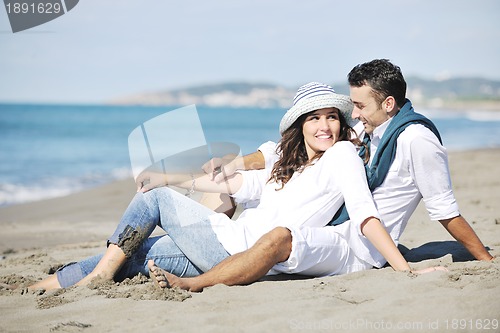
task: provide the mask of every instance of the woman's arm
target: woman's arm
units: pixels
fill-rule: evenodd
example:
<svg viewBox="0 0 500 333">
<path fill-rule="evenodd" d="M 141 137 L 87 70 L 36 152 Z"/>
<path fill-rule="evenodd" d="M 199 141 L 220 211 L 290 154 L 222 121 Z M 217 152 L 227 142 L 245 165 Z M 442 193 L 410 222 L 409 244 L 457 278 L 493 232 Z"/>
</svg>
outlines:
<svg viewBox="0 0 500 333">
<path fill-rule="evenodd" d="M 431 267 L 415 271 L 411 269 L 408 263 L 404 258 L 385 229 L 378 218 L 370 217 L 363 222 L 361 226 L 361 231 L 384 257 L 394 270 L 399 271 L 409 271 L 418 274 L 422 274 L 437 271 L 447 271 L 446 267 L 439 266 Z"/>
<path fill-rule="evenodd" d="M 238 170 L 252 170 L 263 169 L 265 166 L 265 162 L 263 154 L 259 151 L 246 155 L 237 157 L 231 156 L 226 156 L 222 158 L 215 158 L 204 164 L 202 168 L 205 172 L 210 175 L 213 180 L 218 183 L 224 181 L 225 177 L 228 177 L 232 175 Z"/>
<path fill-rule="evenodd" d="M 361 225 L 361 231 L 375 247 L 384 257 L 391 266 L 391 267 L 397 271 L 410 271 L 410 267 L 408 263 L 401 254 L 390 236 L 382 225 L 379 219 L 372 217 L 368 217 Z"/>
<path fill-rule="evenodd" d="M 136 179 L 137 189 L 138 192 L 146 192 L 154 188 L 171 185 L 195 191 L 217 193 L 225 193 L 232 194 L 237 192 L 241 187 L 243 181 L 243 177 L 241 174 L 237 173 L 225 178 L 223 182 L 217 183 L 211 179 L 211 175 L 205 174 L 167 174 L 159 172 L 151 172 L 147 171 L 140 174 Z"/>
</svg>

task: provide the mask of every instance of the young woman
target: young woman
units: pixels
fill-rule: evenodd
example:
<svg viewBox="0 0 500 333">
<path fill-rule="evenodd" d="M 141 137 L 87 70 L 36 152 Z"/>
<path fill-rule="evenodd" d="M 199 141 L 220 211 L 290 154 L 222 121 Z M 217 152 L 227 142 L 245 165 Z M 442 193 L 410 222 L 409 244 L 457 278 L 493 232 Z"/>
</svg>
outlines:
<svg viewBox="0 0 500 333">
<path fill-rule="evenodd" d="M 95 277 L 119 280 L 141 273 L 149 275 L 148 260 L 154 260 L 155 266 L 181 277 L 196 276 L 207 271 L 227 257 L 248 249 L 264 234 L 279 226 L 288 228 L 293 234 L 292 253 L 287 261 L 276 265 L 272 271 L 291 273 L 305 271 L 308 267 L 298 267 L 296 258 L 304 252 L 303 243 L 294 231 L 304 226 L 322 227 L 331 218 L 345 201 L 351 217 L 350 237 L 364 237 L 362 230 L 368 231 L 371 235 L 366 235 L 396 270 L 410 270 L 408 265 L 378 220 L 378 214 L 367 186 L 363 162 L 358 156 L 355 145 L 359 145 L 348 122 L 353 106 L 348 96 L 336 94 L 331 87 L 318 83 L 310 83 L 299 88 L 292 107 L 284 116 L 280 124 L 281 141 L 278 150 L 280 157 L 272 169 L 236 172 L 223 183 L 214 183 L 209 175 L 196 178 L 154 173 L 145 173 L 137 178 L 138 192 L 125 212 L 115 232 L 108 240 L 105 254 L 67 265 L 48 278 L 30 287 L 48 289 L 88 284 Z M 245 210 L 235 222 L 223 214 L 218 214 L 165 186 L 169 184 L 205 192 L 230 193 L 237 202 L 260 199 L 258 207 Z M 365 264 L 354 256 L 346 242 L 332 245 L 339 247 L 339 258 L 320 265 L 309 275 L 332 275 L 366 269 Z M 167 231 L 165 236 L 149 237 L 157 225 Z"/>
</svg>

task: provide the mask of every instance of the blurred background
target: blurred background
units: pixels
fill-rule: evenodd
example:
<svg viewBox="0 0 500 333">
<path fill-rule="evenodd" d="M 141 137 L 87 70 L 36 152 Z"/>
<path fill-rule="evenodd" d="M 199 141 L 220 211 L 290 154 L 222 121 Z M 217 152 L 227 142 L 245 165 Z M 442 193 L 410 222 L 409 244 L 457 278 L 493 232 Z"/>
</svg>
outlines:
<svg viewBox="0 0 500 333">
<path fill-rule="evenodd" d="M 0 101 L 19 102 L 48 102 L 97 103 L 139 92 L 181 88 L 208 83 L 231 81 L 268 82 L 295 88 L 304 82 L 315 81 L 331 83 L 344 82 L 347 73 L 354 65 L 376 58 L 388 58 L 401 67 L 406 76 L 418 76 L 428 79 L 443 79 L 451 77 L 479 77 L 500 80 L 500 3 L 495 0 L 470 1 L 458 0 L 424 1 L 420 0 L 340 1 L 317 0 L 309 1 L 265 1 L 239 2 L 218 0 L 209 2 L 183 1 L 84 0 L 65 15 L 37 27 L 12 34 L 5 10 L 0 10 Z"/>
<path fill-rule="evenodd" d="M 280 139 L 277 128 L 282 115 L 290 105 L 297 87 L 311 80 L 330 84 L 341 93 L 348 93 L 346 75 L 354 65 L 377 58 L 387 58 L 401 67 L 409 85 L 408 94 L 418 111 L 429 116 L 442 132 L 445 145 L 451 150 L 498 148 L 500 143 L 500 2 L 493 0 L 474 2 L 461 0 L 423 1 L 382 0 L 378 1 L 261 1 L 244 2 L 226 1 L 179 1 L 84 0 L 64 15 L 42 25 L 17 33 L 12 33 L 5 8 L 0 11 L 0 206 L 63 195 L 100 184 L 131 176 L 126 139 L 132 130 L 149 119 L 184 105 L 196 104 L 207 141 L 230 141 L 239 145 L 243 153 L 253 152 L 263 141 Z"/>
</svg>

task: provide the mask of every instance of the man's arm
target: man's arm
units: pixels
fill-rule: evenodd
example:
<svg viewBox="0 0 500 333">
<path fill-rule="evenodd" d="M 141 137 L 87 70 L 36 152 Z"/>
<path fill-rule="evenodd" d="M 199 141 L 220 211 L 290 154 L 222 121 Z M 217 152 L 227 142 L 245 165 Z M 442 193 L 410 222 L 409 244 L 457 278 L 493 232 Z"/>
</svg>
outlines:
<svg viewBox="0 0 500 333">
<path fill-rule="evenodd" d="M 236 285 L 244 285 L 252 283 L 265 276 L 268 271 L 276 264 L 287 260 L 291 252 L 292 246 L 292 238 L 291 233 L 287 228 L 281 227 L 277 227 L 260 238 L 252 247 L 245 251 L 232 255 L 225 259 L 208 271 L 196 277 L 182 278 L 176 276 L 159 268 L 152 262 L 148 264 L 150 271 L 150 276 L 158 281 L 160 287 L 178 287 L 182 289 L 197 292 L 202 291 L 205 287 L 209 287 L 218 284 L 224 284 L 229 286 Z"/>
<path fill-rule="evenodd" d="M 491 255 L 487 250 L 468 222 L 460 215 L 453 218 L 441 220 L 438 220 L 452 236 L 459 242 L 478 260 L 484 260 L 488 261 L 494 259 Z"/>
<path fill-rule="evenodd" d="M 423 274 L 438 271 L 447 271 L 446 267 L 439 266 L 426 268 L 419 270 L 411 270 L 409 265 L 398 249 L 390 236 L 377 218 L 370 217 L 361 224 L 361 231 L 384 257 L 394 270 L 399 271 L 409 271 L 416 274 Z"/>
<path fill-rule="evenodd" d="M 431 220 L 439 220 L 449 233 L 459 242 L 478 260 L 491 260 L 492 257 L 485 248 L 481 241 L 467 221 L 460 215 L 456 201 L 452 191 L 451 179 L 446 151 L 439 143 L 437 139 L 430 131 L 426 129 L 426 133 L 421 133 L 421 135 L 413 139 L 411 143 L 411 157 L 413 177 L 424 199 Z M 450 216 L 456 216 L 452 218 L 447 218 Z"/>
</svg>

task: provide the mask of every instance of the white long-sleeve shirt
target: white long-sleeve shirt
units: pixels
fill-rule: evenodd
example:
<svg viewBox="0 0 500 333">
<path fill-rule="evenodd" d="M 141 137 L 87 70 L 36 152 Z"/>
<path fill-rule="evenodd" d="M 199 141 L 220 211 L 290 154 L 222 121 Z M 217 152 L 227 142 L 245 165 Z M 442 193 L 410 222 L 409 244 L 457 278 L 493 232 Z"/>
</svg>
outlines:
<svg viewBox="0 0 500 333">
<path fill-rule="evenodd" d="M 351 222 L 356 233 L 361 237 L 360 224 L 367 218 L 372 216 L 379 217 L 367 185 L 363 163 L 359 157 L 353 144 L 349 142 L 338 142 L 326 151 L 320 159 L 300 172 L 296 172 L 283 188 L 274 182 L 267 182 L 270 176 L 271 168 L 249 171 L 240 171 L 243 176 L 243 183 L 241 187 L 233 196 L 237 202 L 241 202 L 260 198 L 260 204 L 256 207 L 245 210 L 236 221 L 229 220 L 224 214 L 217 214 L 210 217 L 214 230 L 220 242 L 231 255 L 245 250 L 252 246 L 261 236 L 278 226 L 300 228 L 304 226 L 321 227 L 327 224 L 339 208 L 345 202 L 351 214 Z"/>
<path fill-rule="evenodd" d="M 418 203 L 423 199 L 431 220 L 440 220 L 455 217 L 460 214 L 452 189 L 446 150 L 432 132 L 424 126 L 419 124 L 414 124 L 407 127 L 398 138 L 395 158 L 383 183 L 373 191 L 372 195 L 383 224 L 396 245 Z M 349 245 L 358 258 L 376 267 L 384 266 L 386 260 L 366 238 L 354 235 L 350 220 L 340 225 L 333 227 L 334 232 L 341 234 L 344 238 L 348 239 Z M 371 158 L 372 158 L 388 125 L 392 119 L 388 121 L 375 129 L 371 137 Z M 269 142 L 259 148 L 266 160 L 266 165 L 271 164 L 277 159 L 275 143 Z M 363 125 L 359 122 L 354 128 L 359 137 L 364 137 Z M 353 211 L 347 207 L 350 215 Z"/>
</svg>

